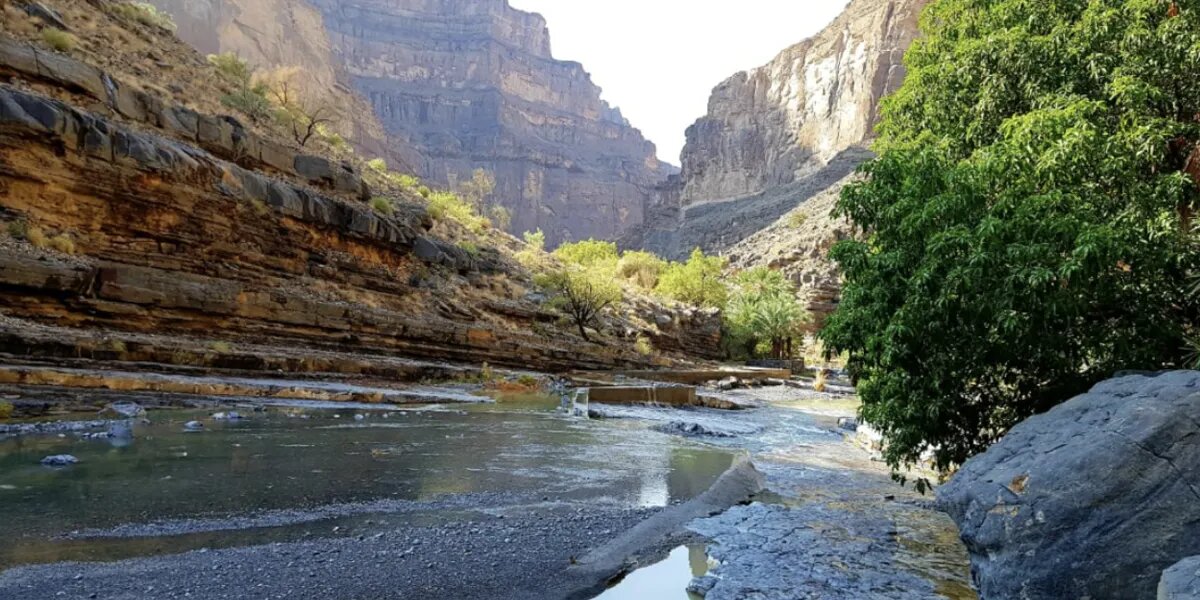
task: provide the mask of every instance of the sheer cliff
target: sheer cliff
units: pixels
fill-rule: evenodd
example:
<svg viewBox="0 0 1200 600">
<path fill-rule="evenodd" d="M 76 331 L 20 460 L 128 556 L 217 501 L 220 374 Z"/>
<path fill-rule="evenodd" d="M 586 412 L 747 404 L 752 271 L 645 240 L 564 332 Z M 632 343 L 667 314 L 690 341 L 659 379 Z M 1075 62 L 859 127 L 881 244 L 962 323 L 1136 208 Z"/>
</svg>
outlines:
<svg viewBox="0 0 1200 600">
<path fill-rule="evenodd" d="M 504 0 L 307 0 L 322 12 L 336 52 L 390 133 L 416 147 L 425 160 L 420 173 L 438 183 L 467 178 L 476 167 L 493 172 L 497 183 L 495 198 L 513 211 L 513 232 L 543 228 L 550 243 L 591 237 L 614 238 L 642 220 L 644 204 L 653 185 L 665 175 L 667 167 L 657 160 L 654 146 L 601 98 L 601 91 L 580 64 L 553 59 L 547 26 L 542 16 L 515 10 Z"/>
<path fill-rule="evenodd" d="M 902 57 L 918 32 L 918 17 L 927 0 L 852 0 L 843 13 L 818 34 L 783 51 L 767 65 L 734 75 L 713 90 L 707 114 L 688 129 L 681 174 L 660 187 L 647 208 L 647 223 L 628 234 L 622 245 L 645 248 L 673 258 L 681 258 L 696 246 L 711 252 L 727 252 L 736 266 L 752 266 L 757 258 L 774 257 L 767 261 L 780 268 L 786 261 L 776 254 L 792 244 L 807 258 L 790 268 L 803 293 L 815 298 L 810 307 L 819 319 L 836 301 L 836 272 L 825 261 L 824 250 L 843 230 L 828 219 L 828 210 L 807 210 L 808 218 L 789 216 L 812 199 L 833 198 L 857 166 L 871 155 L 866 151 L 877 120 L 881 100 L 901 84 L 905 74 Z M 785 227 L 780 218 L 793 218 L 793 223 Z M 754 246 L 769 239 L 771 248 Z M 823 249 L 811 257 L 813 248 Z"/>
<path fill-rule="evenodd" d="M 673 169 L 657 160 L 655 148 L 608 103 L 581 64 L 554 59 L 547 26 L 542 16 L 517 10 L 500 0 L 153 0 L 177 19 L 181 36 L 203 52 L 234 51 L 265 67 L 296 65 L 331 90 L 344 81 L 368 101 L 360 110 L 358 100 L 339 95 L 337 103 L 356 107 L 346 114 L 370 116 L 351 119 L 361 144 L 440 186 L 470 178 L 473 169 L 482 168 L 494 174 L 497 185 L 492 199 L 512 211 L 512 232 L 543 229 L 550 244 L 589 237 L 614 238 L 643 221 L 643 210 L 653 187 Z M 387 135 L 386 149 L 381 149 L 375 125 L 380 121 Z"/>
</svg>

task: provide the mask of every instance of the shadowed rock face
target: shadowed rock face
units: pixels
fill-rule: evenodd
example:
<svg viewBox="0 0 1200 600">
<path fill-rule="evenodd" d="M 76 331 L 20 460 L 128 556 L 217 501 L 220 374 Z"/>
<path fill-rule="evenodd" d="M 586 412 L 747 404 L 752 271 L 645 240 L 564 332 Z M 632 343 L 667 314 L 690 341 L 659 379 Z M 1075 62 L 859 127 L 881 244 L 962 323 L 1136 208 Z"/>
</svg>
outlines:
<svg viewBox="0 0 1200 600">
<path fill-rule="evenodd" d="M 1025 420 L 985 453 L 970 460 L 938 493 L 939 502 L 957 523 L 971 556 L 973 577 L 983 600 L 1018 598 L 1033 600 L 1089 597 L 1095 600 L 1153 598 L 1163 570 L 1180 560 L 1200 553 L 1200 421 L 1200 372 L 1186 371 L 1112 379 L 1044 414 Z"/>
<path fill-rule="evenodd" d="M 656 158 L 654 146 L 600 98 L 600 91 L 580 64 L 553 60 L 547 27 L 541 16 L 514 10 L 503 0 L 376 0 L 350 4 L 337 0 L 308 0 L 322 12 L 338 55 L 343 59 L 357 89 L 366 96 L 390 134 L 415 147 L 425 159 L 419 173 L 442 185 L 467 178 L 478 166 L 494 173 L 497 183 L 495 198 L 513 211 L 513 232 L 543 228 L 551 245 L 566 240 L 592 237 L 613 238 L 640 221 L 648 191 L 666 172 Z"/>
</svg>

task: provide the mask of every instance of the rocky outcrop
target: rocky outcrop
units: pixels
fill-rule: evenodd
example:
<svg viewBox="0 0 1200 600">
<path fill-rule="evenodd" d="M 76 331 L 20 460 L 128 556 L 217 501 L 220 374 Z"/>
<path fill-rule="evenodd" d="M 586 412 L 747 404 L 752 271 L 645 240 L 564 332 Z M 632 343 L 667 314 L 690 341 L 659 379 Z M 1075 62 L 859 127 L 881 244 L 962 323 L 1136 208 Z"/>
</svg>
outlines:
<svg viewBox="0 0 1200 600">
<path fill-rule="evenodd" d="M 0 235 L 0 333 L 5 351 L 28 355 L 82 358 L 88 356 L 206 366 L 393 373 L 377 356 L 401 356 L 559 370 L 649 363 L 631 348 L 578 344 L 552 326 L 555 316 L 508 279 L 522 274 L 491 247 L 472 252 L 432 237 L 425 208 L 395 199 L 395 211 L 385 215 L 366 206 L 369 190 L 352 168 L 320 156 L 299 153 L 228 118 L 204 114 L 164 100 L 87 63 L 0 36 L 0 80 L 22 81 L 22 88 L 0 83 L 0 215 L 6 235 Z M 698 317 L 661 327 L 654 341 L 663 352 L 718 346 L 708 333 L 720 328 Z M 176 356 L 163 357 L 178 340 L 217 338 L 266 348 L 250 354 L 231 351 L 227 341 L 209 349 L 176 348 Z M 436 254 L 421 256 L 416 248 L 427 243 Z M 113 341 L 104 347 L 87 337 Z"/>
<path fill-rule="evenodd" d="M 425 158 L 419 174 L 439 184 L 468 179 L 476 167 L 493 172 L 497 185 L 493 198 L 513 211 L 512 231 L 543 229 L 551 246 L 567 239 L 614 238 L 643 220 L 643 208 L 652 187 L 667 175 L 668 167 L 657 160 L 654 146 L 600 97 L 600 91 L 580 64 L 553 59 L 546 23 L 541 16 L 512 9 L 505 0 L 366 0 L 352 4 L 338 0 L 306 0 L 321 11 L 336 53 L 391 135 L 408 143 Z"/>
<path fill-rule="evenodd" d="M 1157 600 L 1200 600 L 1200 555 L 1182 561 L 1164 572 L 1159 588 Z"/>
<path fill-rule="evenodd" d="M 958 524 L 972 561 L 973 577 L 983 600 L 1089 598 L 1095 600 L 1153 598 L 1163 570 L 1180 560 L 1200 553 L 1200 420 L 1200 372 L 1173 372 L 1156 375 L 1124 377 L 1101 383 L 1089 392 L 1018 425 L 987 452 L 968 461 L 938 493 L 939 502 Z"/>
</svg>

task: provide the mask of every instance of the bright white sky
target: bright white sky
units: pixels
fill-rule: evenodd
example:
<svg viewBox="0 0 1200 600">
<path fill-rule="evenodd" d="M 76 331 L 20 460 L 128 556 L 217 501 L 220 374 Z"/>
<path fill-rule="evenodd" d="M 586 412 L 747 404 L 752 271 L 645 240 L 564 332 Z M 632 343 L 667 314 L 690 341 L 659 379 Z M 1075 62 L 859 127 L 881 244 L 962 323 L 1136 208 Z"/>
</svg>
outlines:
<svg viewBox="0 0 1200 600">
<path fill-rule="evenodd" d="M 660 159 L 678 165 L 686 128 L 705 113 L 711 89 L 733 74 L 768 63 L 777 53 L 819 31 L 843 10 L 848 0 L 509 0 L 518 9 L 542 13 L 548 21 L 555 58 L 581 62 L 604 91 L 604 98 L 614 105 L 657 146 Z"/>
</svg>

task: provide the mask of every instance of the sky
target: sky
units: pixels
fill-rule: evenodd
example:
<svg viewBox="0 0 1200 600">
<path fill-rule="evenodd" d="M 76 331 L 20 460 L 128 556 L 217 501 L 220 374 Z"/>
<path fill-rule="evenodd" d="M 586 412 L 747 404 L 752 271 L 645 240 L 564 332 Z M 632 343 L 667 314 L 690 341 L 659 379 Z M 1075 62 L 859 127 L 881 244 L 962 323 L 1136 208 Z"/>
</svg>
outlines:
<svg viewBox="0 0 1200 600">
<path fill-rule="evenodd" d="M 620 107 L 625 117 L 658 147 L 659 159 L 678 165 L 686 128 L 705 113 L 712 88 L 735 73 L 766 64 L 779 52 L 819 31 L 843 10 L 848 0 L 510 0 L 511 6 L 543 14 L 548 21 L 555 58 L 580 62 L 591 73 L 596 84 L 604 88 L 604 98 L 611 104 Z"/>
</svg>

